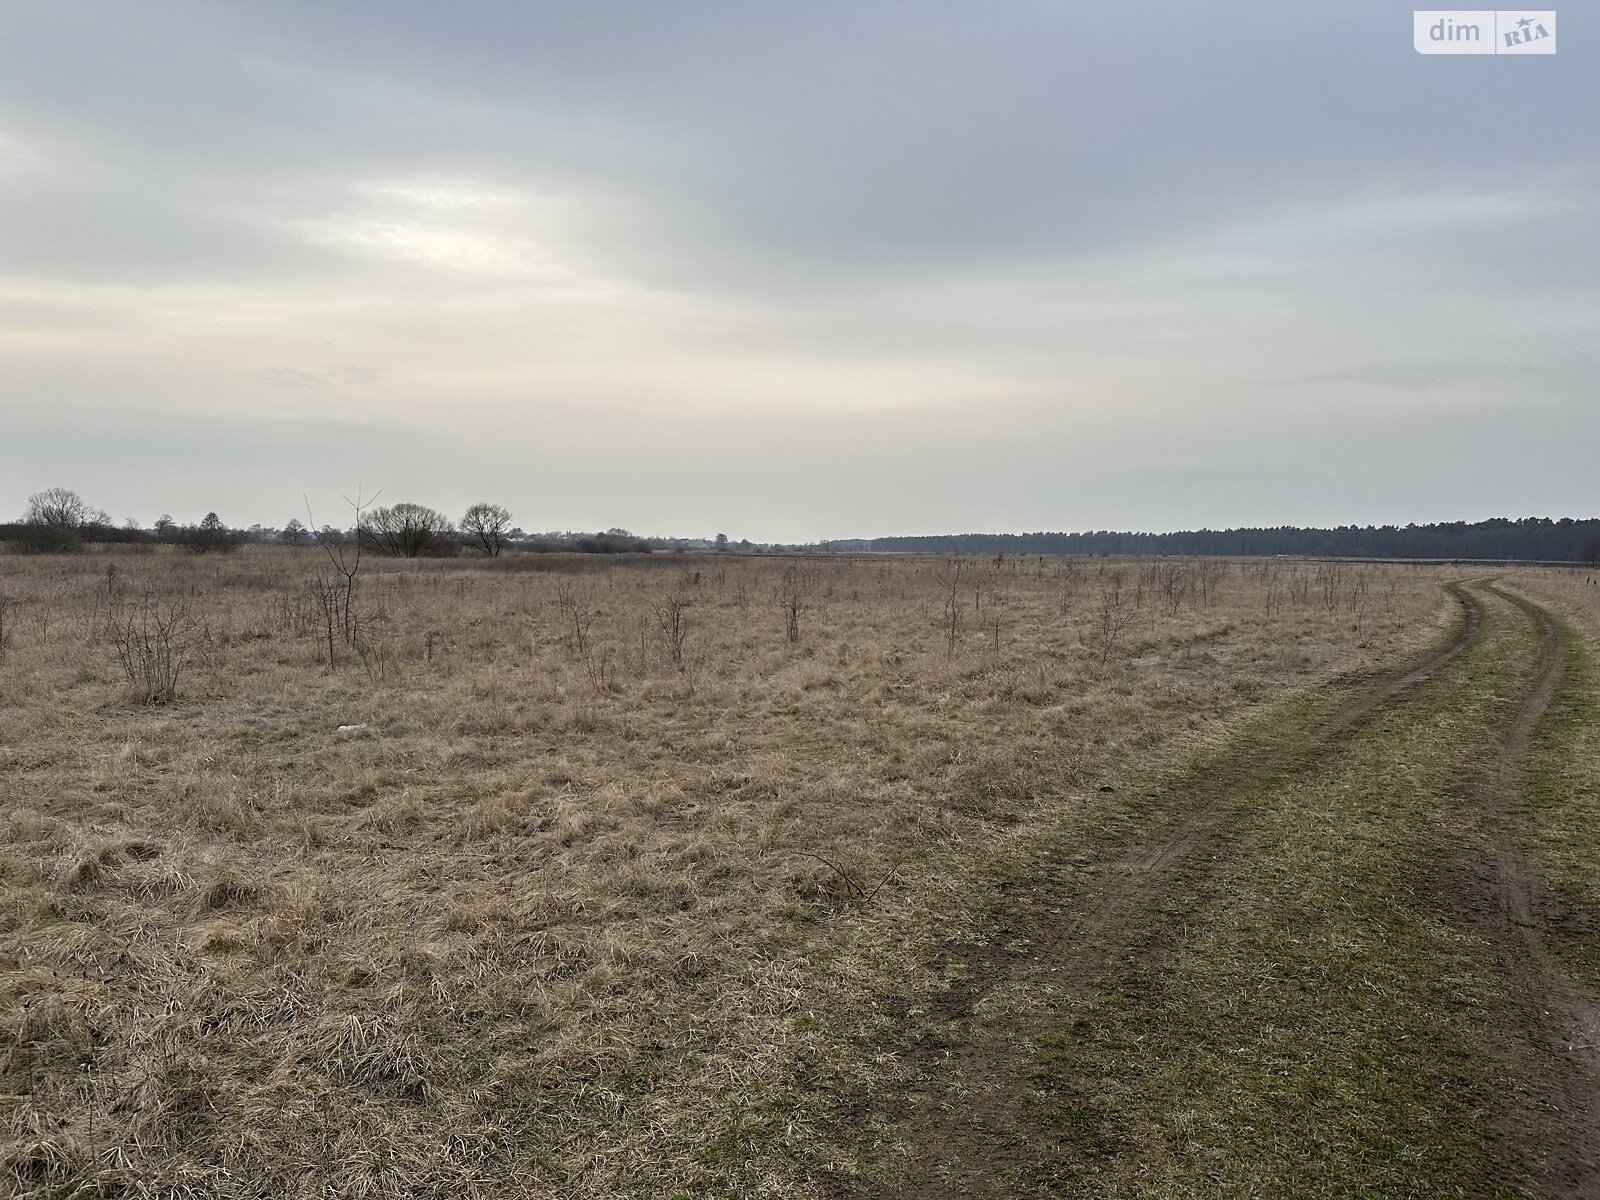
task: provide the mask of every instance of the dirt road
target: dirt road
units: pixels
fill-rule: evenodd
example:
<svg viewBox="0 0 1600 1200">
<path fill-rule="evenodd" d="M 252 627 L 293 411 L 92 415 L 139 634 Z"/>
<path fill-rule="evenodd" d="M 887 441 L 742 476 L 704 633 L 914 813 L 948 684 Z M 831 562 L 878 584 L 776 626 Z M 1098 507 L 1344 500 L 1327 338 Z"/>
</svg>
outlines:
<svg viewBox="0 0 1600 1200">
<path fill-rule="evenodd" d="M 1143 794 L 1095 842 L 1055 845 L 999 884 L 982 930 L 947 949 L 939 968 L 949 986 L 921 1011 L 907 1008 L 897 1040 L 881 1051 L 912 1067 L 913 1084 L 868 1098 L 849 1118 L 869 1144 L 862 1175 L 835 1183 L 840 1195 L 887 1197 L 1414 1195 L 1600 1195 L 1600 1028 L 1593 996 L 1562 976 L 1546 945 L 1549 890 L 1517 849 L 1522 780 L 1536 727 L 1563 679 L 1563 647 L 1550 614 L 1530 601 L 1484 583 L 1449 587 L 1462 612 L 1452 636 L 1421 659 L 1374 678 L 1348 680 L 1246 732 L 1230 747 Z"/>
</svg>

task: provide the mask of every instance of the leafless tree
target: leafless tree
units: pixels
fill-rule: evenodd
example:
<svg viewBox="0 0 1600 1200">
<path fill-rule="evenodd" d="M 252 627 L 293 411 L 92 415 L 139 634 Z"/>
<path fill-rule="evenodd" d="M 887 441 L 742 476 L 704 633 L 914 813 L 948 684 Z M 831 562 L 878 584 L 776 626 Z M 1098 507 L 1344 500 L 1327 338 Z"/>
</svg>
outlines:
<svg viewBox="0 0 1600 1200">
<path fill-rule="evenodd" d="M 90 508 L 77 492 L 68 489 L 56 487 L 35 493 L 29 499 L 28 512 L 25 519 L 27 523 L 74 531 L 96 522 L 102 514 Z"/>
<path fill-rule="evenodd" d="M 482 550 L 490 557 L 498 557 L 505 545 L 507 531 L 512 527 L 512 516 L 506 508 L 497 504 L 479 502 L 468 508 L 460 523 L 461 532 L 471 545 Z"/>
<path fill-rule="evenodd" d="M 18 543 L 19 547 L 30 552 L 67 552 L 81 549 L 85 532 L 97 526 L 108 526 L 112 523 L 109 514 L 89 507 L 76 492 L 62 488 L 50 488 L 30 496 L 27 512 L 23 520 L 24 532 Z"/>
<path fill-rule="evenodd" d="M 358 527 L 359 536 L 394 557 L 417 558 L 436 552 L 444 546 L 454 532 L 451 522 L 435 510 L 419 504 L 404 502 L 388 507 L 373 508 Z"/>
</svg>

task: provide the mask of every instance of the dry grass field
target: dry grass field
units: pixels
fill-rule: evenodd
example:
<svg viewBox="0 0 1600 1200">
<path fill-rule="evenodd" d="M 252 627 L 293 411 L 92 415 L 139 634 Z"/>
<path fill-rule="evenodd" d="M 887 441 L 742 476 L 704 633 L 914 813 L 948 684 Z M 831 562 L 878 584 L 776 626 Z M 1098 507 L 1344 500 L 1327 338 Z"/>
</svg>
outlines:
<svg viewBox="0 0 1600 1200">
<path fill-rule="evenodd" d="M 350 597 L 320 549 L 248 548 L 225 558 L 125 552 L 0 560 L 0 866 L 1 1192 L 21 1196 L 450 1197 L 799 1196 L 849 1168 L 840 1126 L 868 1079 L 899 1070 L 872 1033 L 896 1019 L 879 996 L 932 989 L 931 949 L 974 917 L 973 884 L 1044 834 L 1122 821 L 1130 782 L 1214 748 L 1245 719 L 1429 645 L 1459 617 L 1440 568 L 1275 562 L 512 556 L 491 562 L 363 560 Z M 1580 579 L 1525 573 L 1567 608 L 1593 602 Z"/>
</svg>

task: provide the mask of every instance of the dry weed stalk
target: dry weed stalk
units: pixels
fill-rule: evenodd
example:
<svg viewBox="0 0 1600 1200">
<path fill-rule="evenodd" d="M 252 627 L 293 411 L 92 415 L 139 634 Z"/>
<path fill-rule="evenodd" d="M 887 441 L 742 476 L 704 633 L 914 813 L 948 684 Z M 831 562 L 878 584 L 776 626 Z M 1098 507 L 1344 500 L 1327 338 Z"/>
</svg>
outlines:
<svg viewBox="0 0 1600 1200">
<path fill-rule="evenodd" d="M 947 648 L 947 656 L 953 657 L 958 643 L 961 621 L 961 607 L 958 600 L 962 563 L 958 560 L 953 565 L 949 573 L 942 582 L 945 594 L 942 624 Z"/>
<path fill-rule="evenodd" d="M 14 620 L 15 604 L 6 594 L 0 592 L 0 665 L 5 662 L 10 644 L 14 634 Z"/>
</svg>

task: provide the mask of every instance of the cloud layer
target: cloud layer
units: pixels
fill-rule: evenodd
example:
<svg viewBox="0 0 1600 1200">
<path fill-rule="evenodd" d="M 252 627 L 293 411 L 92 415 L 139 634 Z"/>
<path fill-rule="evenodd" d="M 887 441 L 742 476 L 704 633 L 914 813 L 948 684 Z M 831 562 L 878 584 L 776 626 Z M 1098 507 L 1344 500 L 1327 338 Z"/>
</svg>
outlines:
<svg viewBox="0 0 1600 1200">
<path fill-rule="evenodd" d="M 1134 3 L 1089 10 L 1016 4 L 113 4 L 58 2 L 0 14 L 0 511 L 20 510 L 30 490 L 62 483 L 123 515 L 220 513 L 235 523 L 286 521 L 307 493 L 327 507 L 356 481 L 453 510 L 481 497 L 507 502 L 528 529 L 601 528 L 790 539 L 890 532 L 1406 520 L 1597 511 L 1587 448 L 1600 441 L 1592 332 L 1600 322 L 1600 191 L 1590 115 L 1600 110 L 1594 40 L 1572 19 L 1554 58 L 1418 57 L 1408 14 L 1387 4 L 1180 6 Z"/>
</svg>

